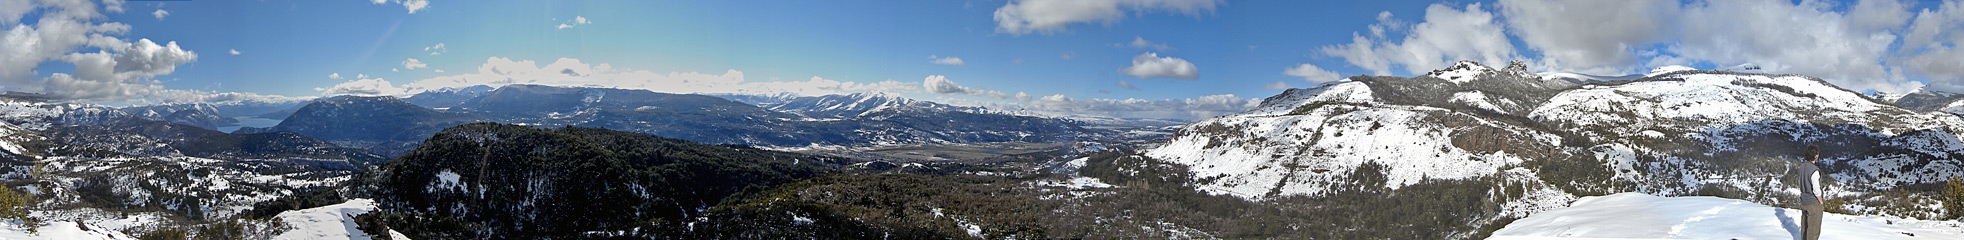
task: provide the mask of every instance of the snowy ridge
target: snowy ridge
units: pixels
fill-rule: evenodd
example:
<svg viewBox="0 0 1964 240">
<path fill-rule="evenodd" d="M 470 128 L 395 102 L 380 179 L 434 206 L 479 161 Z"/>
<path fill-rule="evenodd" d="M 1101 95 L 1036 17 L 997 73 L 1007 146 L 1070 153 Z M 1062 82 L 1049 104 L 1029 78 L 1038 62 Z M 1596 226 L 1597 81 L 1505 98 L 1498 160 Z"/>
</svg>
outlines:
<svg viewBox="0 0 1964 240">
<path fill-rule="evenodd" d="M 1650 128 L 1716 128 L 1759 121 L 1782 119 L 1799 119 L 1833 123 L 1851 122 L 1864 123 L 1879 118 L 1869 112 L 1892 107 L 1872 101 L 1858 94 L 1835 87 L 1817 79 L 1785 75 L 1756 75 L 1698 72 L 1663 76 L 1660 80 L 1642 81 L 1610 86 L 1591 85 L 1561 93 L 1527 114 L 1530 118 L 1571 128 L 1608 128 L 1621 133 L 1634 133 Z M 1919 119 L 1909 119 L 1910 125 L 1927 126 L 1936 124 L 1916 124 L 1955 118 L 1942 118 L 1938 116 L 1926 116 Z"/>
<path fill-rule="evenodd" d="M 1199 184 L 1201 190 L 1252 199 L 1296 195 L 1318 195 L 1343 186 L 1351 172 L 1368 163 L 1381 166 L 1387 179 L 1385 186 L 1394 189 L 1426 179 L 1458 179 L 1495 175 L 1503 166 L 1522 163 L 1523 158 L 1507 151 L 1480 151 L 1463 149 L 1458 142 L 1445 140 L 1459 137 L 1486 136 L 1542 148 L 1556 143 L 1557 136 L 1492 122 L 1469 115 L 1435 107 L 1376 104 L 1366 83 L 1342 81 L 1309 89 L 1293 89 L 1265 100 L 1260 106 L 1248 112 L 1199 121 L 1181 129 L 1167 144 L 1144 152 L 1147 156 L 1189 166 L 1197 179 L 1213 179 Z M 1491 129 L 1501 133 L 1466 131 L 1473 129 Z"/>
<path fill-rule="evenodd" d="M 371 239 L 367 234 L 360 231 L 353 217 L 376 210 L 376 205 L 372 199 L 351 199 L 347 202 L 313 208 L 289 211 L 280 213 L 276 216 L 294 229 L 275 236 L 274 239 L 341 239 L 362 240 Z M 392 229 L 390 231 L 391 239 L 410 239 L 405 235 Z"/>
<path fill-rule="evenodd" d="M 926 101 L 920 101 L 882 92 L 873 92 L 869 93 L 855 93 L 843 95 L 830 95 L 811 97 L 801 97 L 788 99 L 778 103 L 758 104 L 767 109 L 792 113 L 814 118 L 845 119 L 876 117 L 885 114 L 896 114 L 903 111 L 935 111 L 958 112 L 985 114 L 992 113 L 986 109 L 978 107 L 963 107 L 948 105 Z"/>
<path fill-rule="evenodd" d="M 1369 86 L 1359 82 L 1345 80 L 1325 84 L 1306 89 L 1289 89 L 1280 94 L 1265 99 L 1256 107 L 1244 113 L 1233 114 L 1229 116 L 1243 116 L 1276 115 L 1287 114 L 1304 105 L 1312 103 L 1342 103 L 1367 104 L 1376 102 Z"/>
<path fill-rule="evenodd" d="M 1453 83 L 1464 83 L 1472 81 L 1481 75 L 1489 73 L 1495 70 L 1473 61 L 1459 61 L 1452 66 L 1444 69 L 1435 70 L 1427 73 L 1426 76 L 1443 79 Z"/>
<path fill-rule="evenodd" d="M 1318 196 L 1361 186 L 1395 189 L 1430 180 L 1488 180 L 1508 193 L 1492 195 L 1502 205 L 1501 216 L 1521 217 L 1567 206 L 1578 194 L 1632 192 L 1671 196 L 1724 192 L 1755 196 L 1744 201 L 1778 204 L 1797 193 L 1779 177 L 1795 165 L 1800 146 L 1819 143 L 1828 151 L 1820 164 L 1827 165 L 1839 196 L 1864 196 L 1906 185 L 1934 183 L 1964 174 L 1964 143 L 1964 118 L 1949 113 L 1912 111 L 1805 76 L 1712 71 L 1664 67 L 1643 78 L 1618 81 L 1557 81 L 1541 75 L 1524 74 L 1518 64 L 1498 71 L 1466 62 L 1416 78 L 1355 77 L 1306 89 L 1291 89 L 1268 98 L 1251 111 L 1198 121 L 1180 128 L 1165 144 L 1141 151 L 1145 156 L 1187 166 L 1198 190 L 1263 201 L 1288 196 Z M 1850 204 L 1847 210 L 1871 214 L 1886 214 L 1874 210 L 1904 203 L 1868 202 Z M 1359 177 L 1384 178 L 1380 184 Z M 1574 179 L 1550 183 L 1548 179 Z"/>
<path fill-rule="evenodd" d="M 1660 197 L 1639 193 L 1621 193 L 1607 196 L 1587 197 L 1575 201 L 1571 207 L 1551 210 L 1520 219 L 1493 233 L 1492 239 L 1556 239 L 1611 238 L 1699 239 L 1798 239 L 1802 212 L 1796 209 L 1778 208 L 1740 200 L 1711 197 Z M 1823 217 L 1821 239 L 1964 239 L 1964 224 L 1947 221 L 1928 221 L 1887 217 L 1857 216 L 1829 213 Z"/>
</svg>

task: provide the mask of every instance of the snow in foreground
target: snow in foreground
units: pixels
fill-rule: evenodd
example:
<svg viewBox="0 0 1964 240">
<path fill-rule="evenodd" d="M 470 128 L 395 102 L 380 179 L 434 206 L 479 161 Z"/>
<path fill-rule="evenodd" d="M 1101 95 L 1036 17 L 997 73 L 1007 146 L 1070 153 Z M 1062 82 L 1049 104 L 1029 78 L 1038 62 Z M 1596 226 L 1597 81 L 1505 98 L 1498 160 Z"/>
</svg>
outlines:
<svg viewBox="0 0 1964 240">
<path fill-rule="evenodd" d="M 50 239 L 71 240 L 94 239 L 135 239 L 134 237 L 99 226 L 89 228 L 85 230 L 82 226 L 75 222 L 54 222 L 37 228 L 38 233 L 31 234 L 16 221 L 10 220 L 0 224 L 0 239 Z"/>
<path fill-rule="evenodd" d="M 1778 208 L 1740 200 L 1711 197 L 1660 197 L 1639 193 L 1622 193 L 1613 195 L 1581 198 L 1569 207 L 1542 212 L 1520 219 L 1493 233 L 1493 239 L 1643 238 L 1674 239 L 1798 239 L 1802 213 L 1799 209 Z M 1944 221 L 1930 221 L 1872 216 L 1855 216 L 1830 213 L 1823 218 L 1822 239 L 1964 239 L 1964 223 Z"/>
<path fill-rule="evenodd" d="M 275 239 L 354 239 L 365 240 L 371 238 L 358 229 L 353 217 L 376 209 L 375 201 L 368 199 L 352 199 L 343 203 L 307 209 L 284 212 L 276 215 L 294 229 L 276 236 Z M 404 234 L 391 230 L 392 239 L 408 239 Z"/>
</svg>

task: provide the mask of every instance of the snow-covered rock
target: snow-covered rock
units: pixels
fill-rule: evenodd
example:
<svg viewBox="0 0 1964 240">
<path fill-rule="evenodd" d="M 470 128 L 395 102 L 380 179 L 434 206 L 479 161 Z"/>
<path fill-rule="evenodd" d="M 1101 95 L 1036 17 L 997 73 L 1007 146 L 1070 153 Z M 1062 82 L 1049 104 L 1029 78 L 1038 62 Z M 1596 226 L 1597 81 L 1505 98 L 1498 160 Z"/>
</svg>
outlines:
<svg viewBox="0 0 1964 240">
<path fill-rule="evenodd" d="M 1621 193 L 1612 195 L 1582 198 L 1569 207 L 1546 211 L 1517 220 L 1493 233 L 1491 239 L 1582 239 L 1615 238 L 1672 239 L 1796 239 L 1801 230 L 1802 211 L 1795 209 L 1774 207 L 1741 200 L 1712 197 L 1661 197 L 1638 193 Z M 1964 223 L 1945 221 L 1930 221 L 1873 216 L 1856 216 L 1830 213 L 1823 217 L 1821 239 L 1964 239 Z"/>
<path fill-rule="evenodd" d="M 353 217 L 376 210 L 376 205 L 372 199 L 352 199 L 343 203 L 312 208 L 284 212 L 276 215 L 294 229 L 273 237 L 277 239 L 342 239 L 361 240 L 372 239 L 365 233 L 360 231 Z M 392 239 L 410 239 L 403 234 L 392 229 L 389 233 Z"/>
</svg>

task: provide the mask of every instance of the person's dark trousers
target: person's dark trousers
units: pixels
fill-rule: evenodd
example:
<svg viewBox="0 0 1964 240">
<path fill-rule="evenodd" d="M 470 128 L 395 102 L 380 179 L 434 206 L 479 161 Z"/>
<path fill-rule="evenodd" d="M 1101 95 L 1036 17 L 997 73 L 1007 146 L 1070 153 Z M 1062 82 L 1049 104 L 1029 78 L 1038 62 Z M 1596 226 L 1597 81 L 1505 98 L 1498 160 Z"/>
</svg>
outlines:
<svg viewBox="0 0 1964 240">
<path fill-rule="evenodd" d="M 1803 240 L 1818 240 L 1820 236 L 1823 213 L 1823 205 L 1819 204 L 1802 205 L 1803 214 L 1804 218 L 1803 222 Z"/>
</svg>

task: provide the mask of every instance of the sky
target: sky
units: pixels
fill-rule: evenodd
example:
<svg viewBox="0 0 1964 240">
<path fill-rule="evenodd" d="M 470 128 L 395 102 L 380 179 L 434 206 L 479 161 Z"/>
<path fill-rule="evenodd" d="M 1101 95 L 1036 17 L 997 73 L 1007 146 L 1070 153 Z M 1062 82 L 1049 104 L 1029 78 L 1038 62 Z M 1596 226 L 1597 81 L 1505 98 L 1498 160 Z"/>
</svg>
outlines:
<svg viewBox="0 0 1964 240">
<path fill-rule="evenodd" d="M 476 85 L 532 84 L 646 89 L 659 92 L 817 95 L 883 91 L 917 99 L 1045 115 L 1193 119 L 1240 112 L 1287 88 L 1311 87 L 1357 75 L 1415 76 L 1466 59 L 1497 66 L 1523 60 L 1533 71 L 1625 76 L 1672 64 L 1712 70 L 1751 64 L 1766 72 L 1812 75 L 1853 91 L 1899 93 L 1923 89 L 1964 92 L 1964 49 L 1964 1 L 1842 1 L 1726 0 L 1703 1 L 1568 1 L 1546 0 L 1448 1 L 1015 0 L 1005 1 L 516 1 L 375 0 L 152 1 L 0 0 L 0 91 L 36 92 L 71 101 L 118 105 L 310 98 L 339 95 L 407 95 L 427 91 Z"/>
</svg>

